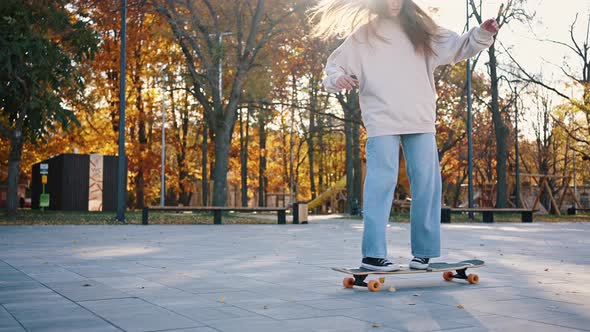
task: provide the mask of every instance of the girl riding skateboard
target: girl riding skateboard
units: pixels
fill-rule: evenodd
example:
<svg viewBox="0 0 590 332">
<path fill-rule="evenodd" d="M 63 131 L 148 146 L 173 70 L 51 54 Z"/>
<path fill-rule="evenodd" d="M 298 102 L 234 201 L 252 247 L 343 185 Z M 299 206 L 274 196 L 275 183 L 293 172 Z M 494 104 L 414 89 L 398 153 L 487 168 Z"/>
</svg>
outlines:
<svg viewBox="0 0 590 332">
<path fill-rule="evenodd" d="M 436 97 L 434 71 L 439 65 L 452 64 L 473 56 L 491 46 L 498 29 L 497 20 L 491 19 L 461 35 L 438 26 L 413 0 L 322 0 L 311 11 L 311 19 L 318 22 L 314 28 L 314 35 L 326 39 L 338 36 L 346 37 L 343 43 L 329 56 L 325 69 L 324 87 L 330 92 L 358 89 L 362 115 L 368 138 L 366 145 L 367 171 L 364 186 L 364 229 L 362 243 L 362 268 L 381 271 L 396 271 L 400 266 L 387 259 L 386 226 L 388 222 L 399 169 L 399 145 L 403 148 L 412 195 L 411 216 L 411 246 L 413 257 L 409 267 L 415 269 L 427 269 L 430 258 L 440 257 L 440 220 L 442 185 L 435 133 Z"/>
</svg>

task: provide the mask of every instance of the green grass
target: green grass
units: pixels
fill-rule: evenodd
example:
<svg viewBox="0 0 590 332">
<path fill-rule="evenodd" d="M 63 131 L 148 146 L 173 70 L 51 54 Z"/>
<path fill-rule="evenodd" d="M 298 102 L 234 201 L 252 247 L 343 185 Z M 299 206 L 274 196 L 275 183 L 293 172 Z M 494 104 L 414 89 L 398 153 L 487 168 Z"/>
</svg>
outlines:
<svg viewBox="0 0 590 332">
<path fill-rule="evenodd" d="M 5 211 L 0 209 L 0 225 L 116 225 L 120 223 L 115 220 L 115 212 L 88 212 L 66 211 L 45 211 L 25 209 L 19 211 L 17 216 L 13 221 L 6 218 Z M 213 213 L 191 213 L 157 212 L 152 211 L 149 215 L 149 224 L 213 224 Z M 277 224 L 276 218 L 264 219 L 229 213 L 222 218 L 224 224 Z M 590 215 L 564 215 L 560 216 L 550 215 L 534 215 L 534 222 L 590 222 Z M 521 214 L 497 214 L 493 216 L 495 222 L 521 222 Z M 127 224 L 141 224 L 142 211 L 126 211 Z M 390 222 L 403 222 L 407 223 L 411 220 L 409 213 L 402 213 L 396 212 L 390 218 Z M 451 219 L 452 223 L 464 223 L 471 222 L 466 214 L 457 214 L 453 213 Z M 482 214 L 475 213 L 475 223 L 482 223 Z M 347 216 L 346 219 L 363 219 L 359 216 Z"/>
<path fill-rule="evenodd" d="M 115 225 L 120 224 L 115 218 L 116 212 L 94 212 L 72 211 L 45 211 L 25 209 L 18 211 L 17 217 L 11 220 L 7 218 L 4 210 L 0 210 L 0 225 Z M 186 213 L 164 212 L 155 212 L 151 211 L 149 214 L 149 224 L 213 224 L 213 213 Z M 225 224 L 277 224 L 276 218 L 270 219 L 264 219 L 240 216 L 230 213 L 223 216 L 222 221 Z M 127 211 L 125 214 L 127 224 L 141 224 L 142 215 L 141 211 Z"/>
</svg>

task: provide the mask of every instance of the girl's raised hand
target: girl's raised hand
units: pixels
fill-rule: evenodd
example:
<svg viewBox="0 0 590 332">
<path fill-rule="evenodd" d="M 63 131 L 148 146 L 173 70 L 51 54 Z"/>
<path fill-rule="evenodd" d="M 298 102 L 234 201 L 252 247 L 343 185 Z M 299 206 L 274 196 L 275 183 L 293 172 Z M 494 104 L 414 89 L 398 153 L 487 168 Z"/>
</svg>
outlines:
<svg viewBox="0 0 590 332">
<path fill-rule="evenodd" d="M 336 86 L 340 89 L 352 90 L 358 87 L 359 85 L 358 81 L 355 77 L 348 75 L 343 75 L 338 78 L 336 82 Z"/>
<path fill-rule="evenodd" d="M 496 20 L 497 19 L 489 19 L 482 23 L 480 27 L 485 30 L 489 32 L 494 34 L 498 33 L 499 29 L 499 26 Z"/>
</svg>

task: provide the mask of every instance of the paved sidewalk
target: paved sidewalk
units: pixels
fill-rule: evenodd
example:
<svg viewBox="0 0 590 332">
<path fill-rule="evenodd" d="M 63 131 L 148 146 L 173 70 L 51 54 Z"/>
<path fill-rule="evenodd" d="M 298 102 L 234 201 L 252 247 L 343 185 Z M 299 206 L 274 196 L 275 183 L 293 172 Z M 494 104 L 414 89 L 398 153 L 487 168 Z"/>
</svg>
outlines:
<svg viewBox="0 0 590 332">
<path fill-rule="evenodd" d="M 328 269 L 333 266 L 358 266 L 362 225 L 358 220 L 323 220 L 304 225 L 55 226 L 0 226 L 0 331 L 281 331 L 458 331 L 558 331 L 590 330 L 590 275 L 584 272 L 590 271 L 590 223 L 480 224 L 443 224 L 443 260 L 450 261 L 478 258 L 487 261 L 487 267 L 476 270 L 481 279 L 479 285 L 470 285 L 463 281 L 445 282 L 439 274 L 402 275 L 387 278 L 382 292 L 372 293 L 363 288 L 345 289 L 340 285 L 344 276 Z M 392 224 L 388 229 L 391 256 L 407 265 L 409 258 L 409 224 Z"/>
</svg>

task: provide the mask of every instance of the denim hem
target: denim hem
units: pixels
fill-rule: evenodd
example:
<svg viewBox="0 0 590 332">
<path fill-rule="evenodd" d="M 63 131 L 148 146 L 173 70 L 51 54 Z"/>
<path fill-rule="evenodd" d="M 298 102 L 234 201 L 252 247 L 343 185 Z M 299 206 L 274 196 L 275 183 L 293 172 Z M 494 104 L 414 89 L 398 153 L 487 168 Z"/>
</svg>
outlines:
<svg viewBox="0 0 590 332">
<path fill-rule="evenodd" d="M 436 253 L 426 254 L 421 254 L 413 252 L 412 251 L 412 255 L 415 257 L 426 258 L 436 258 L 441 256 L 440 253 L 441 252 Z"/>
</svg>

